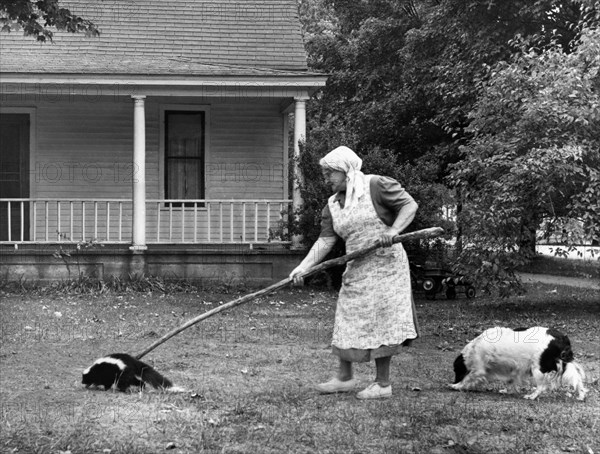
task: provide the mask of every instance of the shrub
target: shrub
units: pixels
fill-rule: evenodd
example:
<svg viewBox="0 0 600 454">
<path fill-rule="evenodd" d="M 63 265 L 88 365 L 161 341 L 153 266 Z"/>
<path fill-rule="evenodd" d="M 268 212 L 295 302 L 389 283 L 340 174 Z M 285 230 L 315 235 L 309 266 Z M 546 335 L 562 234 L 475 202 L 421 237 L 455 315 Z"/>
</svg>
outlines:
<svg viewBox="0 0 600 454">
<path fill-rule="evenodd" d="M 309 139 L 300 145 L 301 150 L 297 164 L 304 178 L 299 185 L 303 206 L 295 212 L 289 228 L 291 235 L 302 235 L 304 246 L 309 247 L 316 241 L 320 233 L 321 212 L 331 194 L 322 177 L 319 160 L 330 151 L 340 145 L 345 145 L 353 149 L 363 160 L 363 173 L 374 174 L 389 176 L 400 182 L 419 204 L 419 212 L 408 230 L 415 230 L 435 226 L 442 226 L 449 236 L 454 233 L 454 222 L 442 218 L 442 206 L 453 204 L 453 198 L 446 187 L 426 181 L 421 177 L 421 169 L 409 163 L 401 163 L 393 151 L 377 147 L 365 150 L 356 149 L 350 138 L 346 138 L 336 131 L 320 129 L 312 132 Z M 320 282 L 324 280 L 329 284 L 339 285 L 339 276 L 343 268 L 330 270 L 326 276 L 319 276 L 314 280 Z M 424 256 L 430 245 L 411 244 L 405 246 L 412 256 Z M 346 251 L 340 241 L 326 259 L 343 255 Z"/>
</svg>

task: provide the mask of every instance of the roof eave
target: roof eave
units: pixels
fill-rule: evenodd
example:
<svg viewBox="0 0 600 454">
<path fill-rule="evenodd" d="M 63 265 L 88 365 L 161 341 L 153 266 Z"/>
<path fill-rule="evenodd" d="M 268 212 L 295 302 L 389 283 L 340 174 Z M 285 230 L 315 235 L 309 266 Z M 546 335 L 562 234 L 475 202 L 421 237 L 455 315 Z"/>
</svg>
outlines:
<svg viewBox="0 0 600 454">
<path fill-rule="evenodd" d="M 188 74 L 184 75 L 178 74 L 141 74 L 68 73 L 30 73 L 0 72 L 0 83 L 93 83 L 108 84 L 116 82 L 138 83 L 142 85 L 148 85 L 165 84 L 177 86 L 204 85 L 234 85 L 243 82 L 257 86 L 266 86 L 287 84 L 321 86 L 325 85 L 328 75 L 319 73 L 301 72 L 283 72 L 279 74 L 231 74 L 227 75 L 219 74 Z"/>
<path fill-rule="evenodd" d="M 175 96 L 181 95 L 188 96 L 265 96 L 266 91 L 270 97 L 294 97 L 306 94 L 311 95 L 317 90 L 325 86 L 327 79 L 327 75 L 306 72 L 262 75 L 205 75 L 186 75 L 106 74 L 18 73 L 0 72 L 0 91 L 3 95 L 27 93 L 31 94 L 31 90 L 53 90 L 74 95 L 89 95 L 132 96 L 136 95 Z"/>
</svg>

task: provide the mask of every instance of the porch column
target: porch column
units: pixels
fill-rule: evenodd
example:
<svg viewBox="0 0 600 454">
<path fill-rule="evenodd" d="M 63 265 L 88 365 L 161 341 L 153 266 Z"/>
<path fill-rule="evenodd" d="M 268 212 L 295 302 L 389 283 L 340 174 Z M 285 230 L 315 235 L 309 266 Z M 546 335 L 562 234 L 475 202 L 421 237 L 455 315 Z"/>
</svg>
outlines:
<svg viewBox="0 0 600 454">
<path fill-rule="evenodd" d="M 133 172 L 132 176 L 133 186 L 132 190 L 133 194 L 133 215 L 132 246 L 129 248 L 134 251 L 142 251 L 147 249 L 145 232 L 146 228 L 146 196 L 145 189 L 146 185 L 145 176 L 145 163 L 146 159 L 145 152 L 145 96 L 132 96 L 134 103 L 134 130 L 133 153 Z"/>
<path fill-rule="evenodd" d="M 302 207 L 303 201 L 300 192 L 299 184 L 305 180 L 298 166 L 297 161 L 300 155 L 300 148 L 299 143 L 306 140 L 306 101 L 308 100 L 308 96 L 295 97 L 294 116 L 294 176 L 292 201 L 294 212 Z M 292 247 L 299 247 L 302 240 L 302 236 L 294 236 L 292 239 Z"/>
</svg>

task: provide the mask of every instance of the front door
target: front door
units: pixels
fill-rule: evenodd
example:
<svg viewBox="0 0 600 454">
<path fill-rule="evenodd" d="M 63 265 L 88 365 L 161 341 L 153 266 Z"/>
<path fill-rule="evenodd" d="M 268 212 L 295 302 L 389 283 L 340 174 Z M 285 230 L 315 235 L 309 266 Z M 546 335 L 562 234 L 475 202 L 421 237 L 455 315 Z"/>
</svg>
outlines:
<svg viewBox="0 0 600 454">
<path fill-rule="evenodd" d="M 28 114 L 11 114 L 0 114 L 0 199 L 13 198 L 29 198 L 29 180 L 30 166 L 29 145 L 30 118 Z M 9 203 L 5 201 L 0 201 L 0 241 L 29 241 L 29 203 L 11 202 L 9 215 Z"/>
</svg>

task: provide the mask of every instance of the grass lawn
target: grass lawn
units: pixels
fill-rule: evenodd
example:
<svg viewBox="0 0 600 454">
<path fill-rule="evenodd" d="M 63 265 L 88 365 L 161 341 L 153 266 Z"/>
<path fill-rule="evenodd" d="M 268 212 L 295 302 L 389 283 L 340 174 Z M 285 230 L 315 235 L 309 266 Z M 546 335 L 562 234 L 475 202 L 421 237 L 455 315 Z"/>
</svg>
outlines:
<svg viewBox="0 0 600 454">
<path fill-rule="evenodd" d="M 189 392 L 176 394 L 151 391 L 124 393 L 87 390 L 80 384 L 82 370 L 99 357 L 112 352 L 137 353 L 166 332 L 198 314 L 237 297 L 239 293 L 110 293 L 90 296 L 39 291 L 1 294 L 0 355 L 0 452 L 5 453 L 260 453 L 554 453 L 600 453 L 600 302 L 598 291 L 543 285 L 529 286 L 527 295 L 503 300 L 482 296 L 469 301 L 462 296 L 453 301 L 416 299 L 422 337 L 392 361 L 393 398 L 383 401 L 359 401 L 354 394 L 318 395 L 311 386 L 332 376 L 337 364 L 329 349 L 336 293 L 311 289 L 287 289 L 207 319 L 158 347 L 143 359 Z M 449 390 L 445 385 L 453 380 L 452 361 L 467 341 L 491 325 L 522 326 L 555 326 L 570 336 L 576 356 L 586 370 L 589 393 L 585 402 L 578 402 L 563 391 L 550 393 L 533 402 L 522 399 L 521 394 L 500 394 L 496 383 L 479 392 L 463 393 Z M 364 386 L 374 377 L 373 364 L 359 364 L 355 373 Z"/>
</svg>

